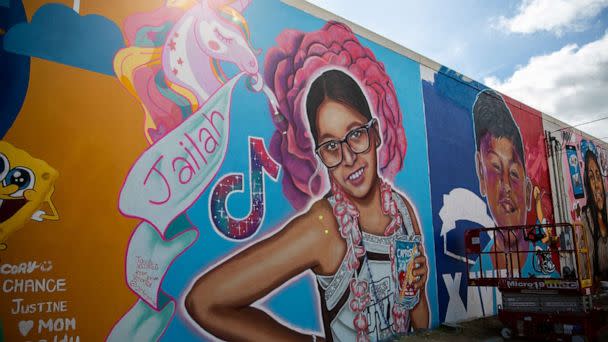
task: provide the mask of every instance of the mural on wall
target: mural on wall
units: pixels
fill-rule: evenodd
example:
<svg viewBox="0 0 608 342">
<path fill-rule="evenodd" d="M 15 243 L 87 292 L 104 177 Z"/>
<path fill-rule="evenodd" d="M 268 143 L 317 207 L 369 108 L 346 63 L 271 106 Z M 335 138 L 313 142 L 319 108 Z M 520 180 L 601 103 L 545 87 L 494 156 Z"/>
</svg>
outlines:
<svg viewBox="0 0 608 342">
<path fill-rule="evenodd" d="M 140 299 L 111 332 L 108 340 L 120 340 L 138 337 L 158 338 L 173 315 L 175 307 L 171 297 L 164 294 L 161 287 L 165 274 L 173 261 L 196 240 L 198 233 L 182 214 L 200 197 L 217 173 L 225 158 L 228 148 L 232 94 L 239 80 L 247 74 L 251 91 L 262 91 L 261 75 L 257 73 L 257 61 L 247 36 L 249 32 L 246 20 L 238 13 L 248 6 L 248 2 L 173 2 L 177 7 L 163 7 L 151 13 L 134 15 L 125 23 L 127 40 L 132 45 L 118 52 L 114 62 L 117 78 L 140 100 L 146 116 L 146 137 L 153 145 L 142 154 L 130 171 L 121 192 L 119 207 L 124 215 L 140 218 L 143 222 L 135 229 L 129 244 L 126 261 L 127 283 Z M 228 79 L 219 66 L 219 58 L 247 68 Z M 264 148 L 263 141 L 252 140 L 255 156 L 259 157 Z M 136 324 L 154 316 L 160 318 L 154 327 Z M 263 187 L 257 190 L 262 196 L 257 201 L 264 202 Z M 248 219 L 248 229 L 257 224 Z M 278 175 L 278 167 L 273 174 L 275 180 Z M 153 310 L 163 309 L 159 315 Z"/>
<path fill-rule="evenodd" d="M 78 13 L 78 7 L 71 8 L 61 4 L 51 3 L 42 6 L 33 14 L 31 22 L 21 22 L 15 25 L 9 30 L 4 38 L 4 50 L 14 53 L 27 56 L 31 56 L 72 66 L 95 72 L 112 75 L 112 58 L 118 49 L 124 46 L 119 29 L 112 21 L 100 15 L 94 14 L 82 16 Z"/>
<path fill-rule="evenodd" d="M 5 47 L 5 41 L 6 33 L 14 26 L 20 23 L 27 22 L 26 14 L 23 5 L 21 1 L 12 0 L 0 3 L 0 88 L 9 90 L 0 93 L 0 113 L 2 113 L 2 120 L 0 120 L 0 138 L 4 136 L 18 114 L 24 102 L 29 81 L 30 65 L 30 57 L 16 54 L 7 51 Z"/>
<path fill-rule="evenodd" d="M 586 204 L 582 209 L 581 217 L 587 230 L 587 235 L 591 237 L 592 244 L 590 250 L 590 258 L 592 262 L 592 270 L 594 277 L 603 280 L 608 280 L 608 223 L 606 195 L 606 179 L 602 174 L 600 164 L 598 160 L 598 151 L 592 141 L 582 140 L 580 145 L 584 163 L 584 174 L 583 181 L 585 185 L 585 190 L 587 198 Z"/>
<path fill-rule="evenodd" d="M 423 66 L 421 70 L 429 141 L 429 161 L 431 177 L 436 249 L 444 251 L 437 253 L 439 303 L 441 320 L 456 321 L 496 313 L 496 306 L 500 301 L 500 293 L 491 287 L 467 287 L 467 272 L 483 272 L 488 275 L 505 272 L 506 261 L 484 255 L 487 260 L 471 260 L 464 256 L 464 230 L 477 227 L 514 226 L 552 222 L 552 207 L 541 114 L 445 68 L 438 73 Z M 518 274 L 523 277 L 557 277 L 560 273 L 559 259 L 554 260 L 548 253 L 520 254 Z M 482 250 L 549 250 L 543 241 L 534 243 L 523 237 L 523 229 L 510 243 L 500 234 L 482 236 Z"/>
<path fill-rule="evenodd" d="M 375 46 L 392 64 L 403 63 L 410 76 L 391 79 L 384 63 L 343 24 L 322 22 L 292 10 L 292 20 L 309 30 L 287 29 L 286 21 L 271 24 L 259 17 L 255 28 L 246 14 L 255 3 L 207 0 L 170 2 L 152 12 L 135 14 L 126 20 L 124 30 L 127 46 L 115 55 L 114 66 L 118 79 L 140 103 L 145 116 L 144 137 L 151 145 L 132 166 L 121 191 L 119 207 L 122 214 L 142 220 L 133 232 L 126 254 L 126 282 L 139 300 L 116 324 L 107 340 L 214 337 L 225 339 L 286 339 L 304 334 L 327 340 L 380 340 L 418 328 L 429 328 L 435 320 L 434 271 L 428 266 L 434 264 L 429 211 L 417 208 L 428 201 L 428 177 L 418 171 L 427 165 L 423 117 L 417 64 Z M 255 48 L 256 32 L 274 30 L 277 34 L 258 40 L 265 49 Z M 407 150 L 413 165 L 407 169 L 406 147 L 414 145 L 418 151 Z M 285 5 L 264 3 L 261 8 L 278 10 Z M 406 146 L 406 130 L 415 131 L 410 144 Z M 263 77 L 258 67 L 258 57 L 265 62 Z M 416 173 L 418 179 L 401 180 Z"/>
<path fill-rule="evenodd" d="M 593 276 L 595 280 L 608 280 L 608 229 L 606 193 L 607 186 L 606 159 L 606 149 L 600 145 L 596 146 L 594 141 L 582 136 L 580 132 L 570 129 L 557 129 L 555 134 L 560 138 L 560 150 L 561 154 L 559 159 L 564 177 L 563 182 L 567 191 L 568 212 L 573 222 L 580 222 L 585 226 L 588 242 L 590 263 Z"/>
<path fill-rule="evenodd" d="M 11 0 L 0 7 L 15 18 L 6 29 L 1 57 L 19 64 L 21 86 L 27 88 L 30 58 L 35 72 L 26 102 L 24 89 L 8 101 L 19 117 L 2 118 L 10 141 L 61 170 L 61 179 L 79 180 L 57 186 L 62 191 L 52 195 L 58 171 L 5 142 L 0 142 L 1 205 L 0 242 L 27 221 L 58 219 L 55 202 L 61 210 L 62 239 L 44 238 L 54 244 L 42 253 L 31 248 L 26 260 L 12 250 L 44 239 L 11 237 L 16 246 L 2 253 L 2 330 L 9 337 L 59 339 L 68 336 L 115 341 L 135 340 L 296 339 L 375 341 L 452 321 L 493 314 L 502 298 L 493 287 L 467 287 L 467 272 L 491 274 L 505 271 L 502 258 L 466 259 L 464 251 L 464 231 L 469 228 L 553 222 L 553 211 L 541 113 L 446 68 L 433 70 L 353 33 L 346 24 L 323 21 L 275 0 L 159 0 L 99 5 L 107 16 L 80 14 L 80 5 L 40 4 L 28 6 L 29 24 L 20 1 Z M 608 152 L 593 142 L 571 134 L 564 140 L 561 161 L 572 220 L 584 221 L 592 238 L 596 275 L 603 277 L 608 256 L 606 244 L 606 183 Z M 565 263 L 546 252 L 544 242 L 511 244 L 497 237 L 482 235 L 485 250 L 525 248 L 540 252 L 519 261 L 520 274 L 546 278 L 565 274 Z M 91 267 L 76 270 L 71 256 L 82 257 Z M 93 322 L 96 314 L 103 321 L 93 328 L 75 322 Z M 48 109 L 48 120 L 39 125 L 40 108 Z M 86 220 L 91 229 L 68 231 Z M 35 136 L 63 132 L 56 140 Z M 49 297 L 32 290 L 41 283 Z M 79 165 L 95 166 L 84 176 Z M 56 331 L 54 324 L 64 324 L 65 331 Z"/>
<path fill-rule="evenodd" d="M 227 81 L 227 77 L 221 65 L 221 61 L 228 62 L 250 76 L 249 80 L 251 87 L 257 91 L 261 90 L 262 84 L 258 69 L 257 56 L 258 52 L 251 44 L 249 28 L 247 22 L 240 12 L 248 6 L 249 1 L 228 1 L 204 0 L 199 3 L 195 1 L 173 1 L 151 13 L 133 15 L 125 22 L 125 34 L 129 47 L 121 50 L 115 58 L 114 63 L 117 76 L 132 94 L 140 101 L 146 116 L 145 133 L 148 140 L 152 143 L 161 138 L 199 108 Z"/>
<path fill-rule="evenodd" d="M 54 191 L 54 185 L 59 173 L 43 160 L 32 157 L 28 153 L 13 146 L 5 141 L 0 141 L 0 179 L 2 183 L 0 187 L 0 251 L 8 248 L 5 243 L 11 234 L 25 225 L 29 221 L 58 220 L 59 216 L 51 198 Z"/>
<path fill-rule="evenodd" d="M 250 305 L 302 271 L 309 269 L 315 274 L 319 285 L 325 340 L 381 340 L 396 333 L 407 333 L 410 322 L 417 328 L 428 328 L 429 314 L 428 305 L 424 289 L 427 276 L 426 258 L 423 251 L 417 217 L 408 200 L 394 190 L 390 184 L 378 176 L 376 151 L 381 141 L 378 125 L 360 86 L 347 72 L 329 67 L 313 80 L 303 100 L 316 153 L 328 171 L 331 190 L 327 197 L 316 201 L 272 236 L 223 261 L 196 281 L 186 297 L 186 308 L 192 319 L 207 331 L 223 339 L 244 338 L 261 339 L 294 337 L 301 333 L 279 325 L 261 310 Z M 227 321 L 239 326 L 237 331 Z M 290 122 L 288 126 L 295 126 L 298 122 Z"/>
<path fill-rule="evenodd" d="M 603 177 L 608 177 L 608 149 L 604 146 L 598 146 L 597 149 L 598 160 L 601 173 Z"/>
<path fill-rule="evenodd" d="M 95 306 L 87 295 L 87 304 L 81 304 L 72 297 L 79 292 L 89 292 L 88 280 L 97 277 L 104 280 L 107 292 L 114 292 L 106 274 L 94 265 L 107 256 L 107 246 L 97 240 L 96 233 L 114 226 L 105 224 L 95 215 L 105 203 L 100 203 L 104 186 L 113 176 L 107 173 L 98 178 L 93 175 L 103 169 L 102 160 L 109 157 L 99 157 L 93 145 L 79 139 L 82 131 L 90 141 L 97 133 L 86 126 L 91 118 L 100 126 L 104 126 L 104 119 L 96 116 L 95 109 L 91 109 L 87 87 L 97 87 L 97 81 L 82 85 L 83 78 L 112 74 L 112 58 L 117 49 L 123 45 L 120 30 L 113 22 L 99 15 L 80 15 L 76 8 L 38 1 L 0 0 L 0 85 L 3 90 L 0 96 L 0 175 L 2 180 L 0 199 L 0 248 L 5 249 L 0 256 L 1 325 L 0 340 L 78 340 L 80 332 L 91 337 L 95 332 L 76 331 L 77 314 L 87 305 Z M 80 271 L 65 270 L 73 266 L 74 255 L 87 264 Z M 98 259 L 86 257 L 88 249 L 96 252 Z M 72 66 L 96 72 L 84 72 L 65 67 Z M 96 222 L 92 229 L 81 229 L 89 222 Z M 69 120 L 78 124 L 65 126 L 60 124 Z M 68 180 L 60 186 L 54 191 L 58 180 Z M 80 201 L 79 193 L 88 191 L 84 200 Z M 77 89 L 70 93 L 64 89 L 75 85 Z M 80 165 L 93 165 L 84 173 Z M 103 103 L 104 110 L 110 109 L 112 103 Z M 103 217 L 113 217 L 112 213 L 105 211 Z M 106 151 L 108 156 L 114 155 L 113 151 Z M 81 213 L 86 219 L 77 220 Z M 88 183 L 91 178 L 97 178 L 95 182 Z M 80 276 L 86 280 L 76 281 Z M 92 247 L 89 241 L 97 242 Z M 96 294 L 97 299 L 105 296 Z"/>
</svg>

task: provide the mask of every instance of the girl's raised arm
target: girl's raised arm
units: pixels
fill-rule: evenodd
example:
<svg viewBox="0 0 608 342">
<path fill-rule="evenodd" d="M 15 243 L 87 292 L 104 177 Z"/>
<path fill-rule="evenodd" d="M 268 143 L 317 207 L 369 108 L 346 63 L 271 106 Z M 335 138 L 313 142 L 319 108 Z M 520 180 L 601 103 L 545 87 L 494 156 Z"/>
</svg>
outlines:
<svg viewBox="0 0 608 342">
<path fill-rule="evenodd" d="M 250 306 L 255 302 L 297 275 L 309 269 L 323 271 L 327 259 L 333 259 L 332 255 L 344 248 L 343 241 L 337 232 L 335 220 L 322 218 L 333 218 L 329 204 L 322 200 L 313 205 L 309 211 L 291 221 L 276 234 L 247 248 L 200 277 L 185 298 L 186 309 L 192 318 L 206 331 L 224 340 L 287 341 L 312 341 L 311 336 L 285 327 L 263 310 Z"/>
</svg>

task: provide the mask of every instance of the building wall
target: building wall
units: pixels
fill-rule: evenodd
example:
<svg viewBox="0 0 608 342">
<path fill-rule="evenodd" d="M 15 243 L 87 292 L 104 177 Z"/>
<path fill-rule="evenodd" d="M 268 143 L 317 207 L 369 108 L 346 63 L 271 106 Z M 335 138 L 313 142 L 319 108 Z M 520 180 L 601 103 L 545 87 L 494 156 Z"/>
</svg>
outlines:
<svg viewBox="0 0 608 342">
<path fill-rule="evenodd" d="M 519 225 L 553 221 L 556 202 L 587 204 L 573 193 L 565 157 L 560 159 L 569 196 L 556 197 L 552 191 L 544 130 L 555 132 L 539 112 L 448 69 L 364 33 L 355 25 L 324 20 L 326 13 L 314 15 L 277 1 L 120 1 L 58 2 L 13 0 L 0 5 L 1 15 L 7 18 L 0 59 L 9 91 L 2 94 L 5 114 L 0 125 L 5 131 L 0 148 L 4 162 L 0 233 L 3 249 L 0 253 L 0 317 L 6 341 L 72 338 L 86 340 L 165 340 L 236 339 L 239 333 L 262 339 L 313 335 L 346 339 L 354 338 L 353 317 L 360 312 L 374 338 L 390 324 L 395 331 L 408 315 L 417 328 L 493 314 L 501 295 L 490 288 L 467 287 L 467 268 L 479 261 L 465 258 L 462 234 L 468 228 L 494 225 L 517 215 Z M 372 117 L 379 121 L 369 129 L 371 148 L 356 155 L 343 145 L 344 162 L 329 171 L 315 154 L 315 144 L 306 113 L 306 99 L 311 83 L 327 70 L 337 70 L 352 77 L 368 103 Z M 394 315 L 394 296 L 386 291 L 403 279 L 390 266 L 405 264 L 385 250 L 383 267 L 366 272 L 369 263 L 356 251 L 374 249 L 368 236 L 360 246 L 357 221 L 367 230 L 391 235 L 391 219 L 404 221 L 419 237 L 421 289 L 412 309 Z M 320 285 L 316 275 L 330 275 L 342 267 L 369 281 L 370 291 L 359 291 L 345 281 L 340 324 L 322 320 L 329 289 Z M 381 196 L 387 211 L 355 212 L 330 206 L 326 198 L 344 192 L 346 198 L 370 198 L 358 192 L 377 178 L 394 190 L 394 196 Z M 490 122 L 512 122 L 510 134 L 484 135 L 484 149 L 477 145 L 473 110 L 481 94 L 489 94 L 506 108 L 505 116 L 490 114 Z M 348 110 L 346 122 L 331 117 L 323 127 L 338 139 L 370 119 Z M 378 238 L 410 256 L 416 242 Z M 221 306 L 249 308 L 225 317 L 210 309 Z M 502 151 L 498 173 L 488 153 L 488 146 Z M 363 165 L 362 183 L 345 179 Z M 604 183 L 606 179 L 606 153 L 598 152 Z M 506 181 L 518 195 L 501 195 Z M 553 172 L 553 188 L 564 179 Z M 572 143 L 582 159 L 580 139 Z"/>
<path fill-rule="evenodd" d="M 493 109 L 489 113 L 490 127 L 484 130 L 481 126 L 477 132 L 484 137 L 491 135 L 498 141 L 507 142 L 507 154 L 494 147 L 486 156 L 483 149 L 477 147 L 473 109 L 480 94 L 491 91 L 484 86 L 445 68 L 435 71 L 422 66 L 422 80 L 429 147 L 429 161 L 433 218 L 437 264 L 439 309 L 441 320 L 455 321 L 496 313 L 496 304 L 500 302 L 500 293 L 491 288 L 467 287 L 467 273 L 469 268 L 479 267 L 479 261 L 465 257 L 464 230 L 481 226 L 508 226 L 532 224 L 543 221 L 554 222 L 541 113 L 510 98 L 496 96 L 495 103 L 504 104 L 503 116 Z M 513 147 L 516 140 L 521 140 L 523 160 Z M 518 164 L 522 169 L 515 180 L 512 174 L 504 181 L 506 172 L 514 173 Z M 493 240 L 483 240 L 482 246 L 492 246 Z M 496 197 L 491 194 L 491 186 L 496 188 Z M 539 196 L 533 197 L 534 188 L 539 190 Z M 504 209 L 502 203 L 509 203 L 510 208 Z M 486 178 L 485 185 L 480 184 L 482 178 Z M 504 211 L 514 211 L 506 216 Z M 486 272 L 494 267 L 484 268 Z M 515 188 L 521 189 L 519 195 Z"/>
<path fill-rule="evenodd" d="M 582 223 L 586 231 L 590 253 L 591 271 L 595 277 L 602 280 L 606 279 L 606 265 L 608 258 L 604 252 L 606 247 L 606 196 L 608 169 L 608 158 L 606 144 L 595 138 L 547 117 L 543 122 L 550 142 L 551 152 L 549 162 L 552 166 L 554 183 L 560 185 L 562 190 L 557 192 L 555 207 L 562 212 L 563 221 Z"/>
</svg>

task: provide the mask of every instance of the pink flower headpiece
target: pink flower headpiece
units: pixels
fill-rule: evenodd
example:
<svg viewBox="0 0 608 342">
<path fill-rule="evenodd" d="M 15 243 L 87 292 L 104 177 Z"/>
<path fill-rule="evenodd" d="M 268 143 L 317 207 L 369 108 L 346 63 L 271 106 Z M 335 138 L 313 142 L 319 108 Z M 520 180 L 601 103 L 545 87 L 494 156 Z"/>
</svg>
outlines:
<svg viewBox="0 0 608 342">
<path fill-rule="evenodd" d="M 392 181 L 403 165 L 406 151 L 406 140 L 402 116 L 394 86 L 382 63 L 377 60 L 371 50 L 363 46 L 354 34 L 346 25 L 335 22 L 328 22 L 321 30 L 307 33 L 294 30 L 285 30 L 277 38 L 277 45 L 269 50 L 265 59 L 264 76 L 265 82 L 275 94 L 278 102 L 278 108 L 285 120 L 277 122 L 277 129 L 270 143 L 270 154 L 283 166 L 283 192 L 294 208 L 300 209 L 306 206 L 312 198 L 320 195 L 329 190 L 329 186 L 319 172 L 323 167 L 314 155 L 314 147 L 307 121 L 307 116 L 303 107 L 309 84 L 320 71 L 335 67 L 346 71 L 363 87 L 363 91 L 367 95 L 371 110 L 379 120 L 382 131 L 382 145 L 379 152 L 379 171 L 386 178 Z"/>
</svg>

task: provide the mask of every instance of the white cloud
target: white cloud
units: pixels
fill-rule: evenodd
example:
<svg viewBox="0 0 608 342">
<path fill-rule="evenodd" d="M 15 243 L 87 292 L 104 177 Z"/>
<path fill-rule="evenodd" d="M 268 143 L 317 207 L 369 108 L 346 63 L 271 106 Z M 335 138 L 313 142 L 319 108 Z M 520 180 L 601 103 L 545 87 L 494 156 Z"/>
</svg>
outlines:
<svg viewBox="0 0 608 342">
<path fill-rule="evenodd" d="M 520 67 L 509 77 L 503 80 L 493 77 L 484 78 L 485 84 L 501 92 L 570 124 L 576 124 L 608 115 L 608 31 L 602 38 L 579 47 L 575 44 L 570 44 L 557 51 L 549 54 L 532 57 L 526 65 Z M 608 120 L 603 120 L 596 124 L 579 127 L 600 139 L 608 135 Z"/>
<path fill-rule="evenodd" d="M 604 8 L 608 7 L 608 0 L 524 0 L 518 8 L 518 12 L 514 17 L 508 18 L 502 16 L 498 18 L 494 24 L 494 28 L 505 29 L 510 32 L 529 34 L 539 31 L 549 31 L 560 36 L 564 31 L 579 30 L 583 29 L 587 20 L 592 18 L 599 14 Z"/>
</svg>

